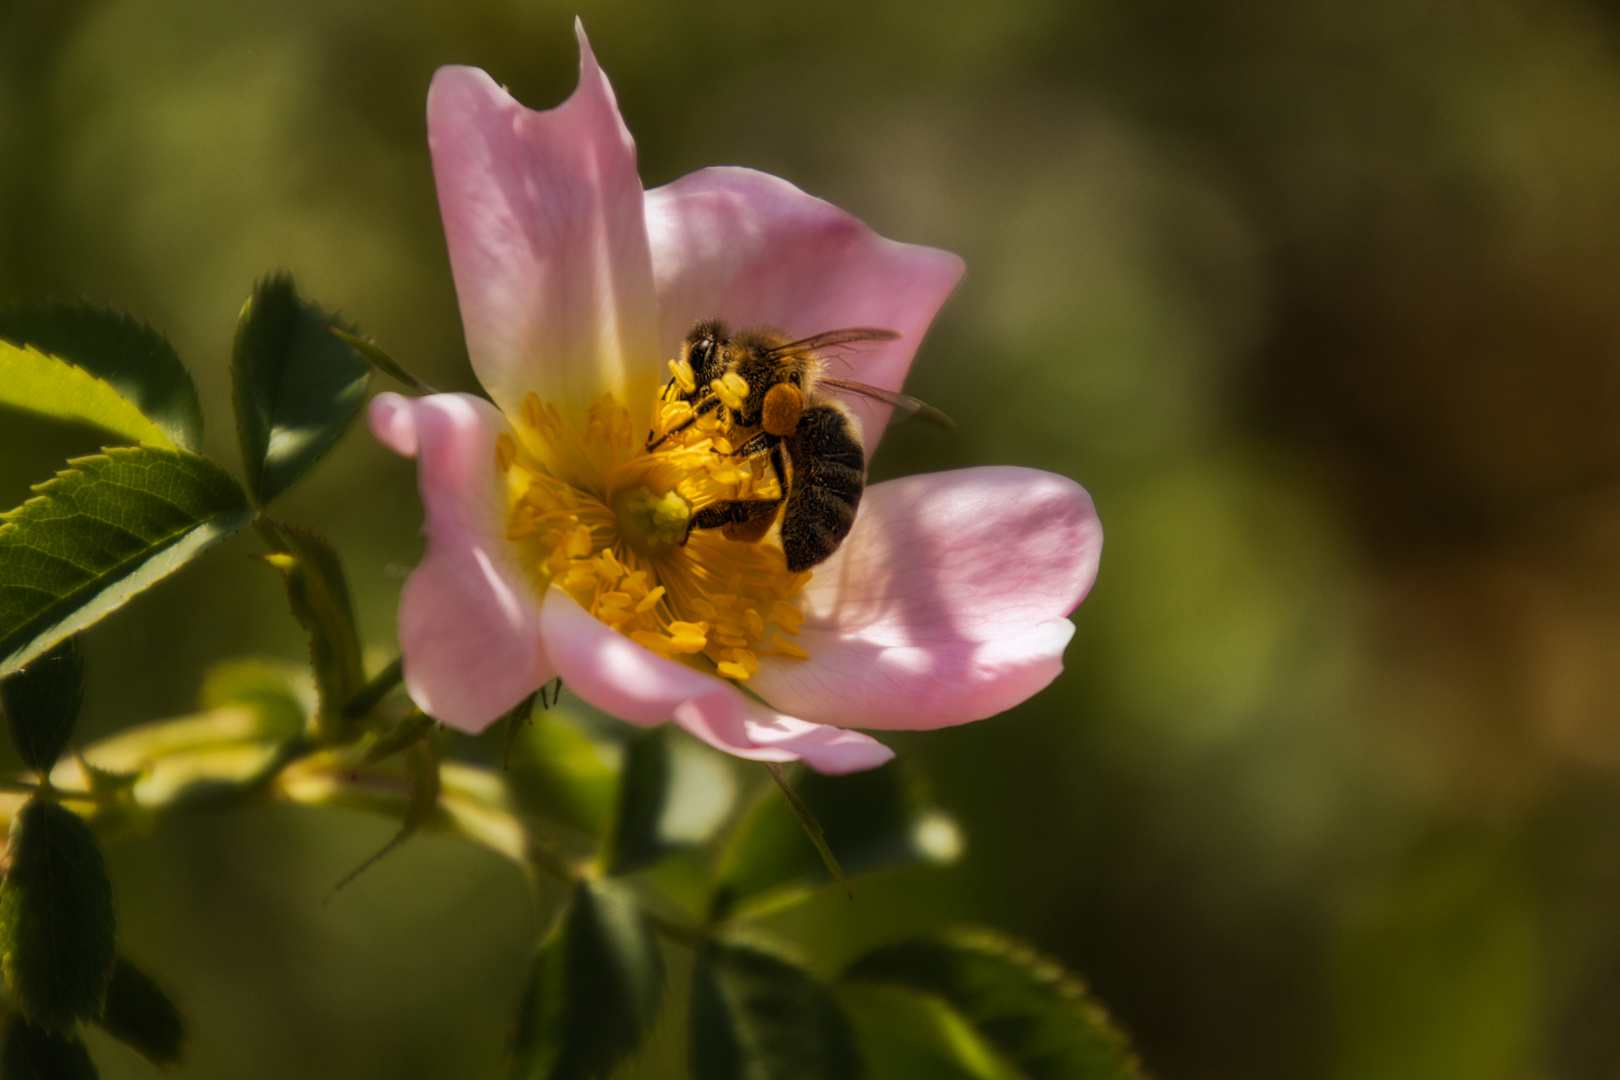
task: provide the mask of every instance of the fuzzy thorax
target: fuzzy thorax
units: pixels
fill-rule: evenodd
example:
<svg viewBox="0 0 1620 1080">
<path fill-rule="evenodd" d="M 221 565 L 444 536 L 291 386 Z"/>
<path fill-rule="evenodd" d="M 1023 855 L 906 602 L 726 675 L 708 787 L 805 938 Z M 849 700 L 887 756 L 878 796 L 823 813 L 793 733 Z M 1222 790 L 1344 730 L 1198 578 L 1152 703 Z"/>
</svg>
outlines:
<svg viewBox="0 0 1620 1080">
<path fill-rule="evenodd" d="M 770 542 L 749 543 L 728 539 L 716 530 L 685 531 L 692 515 L 714 501 L 777 496 L 777 480 L 757 463 L 736 460 L 721 424 L 712 414 L 692 420 L 692 408 L 672 393 L 656 404 L 652 429 L 663 437 L 652 451 L 626 408 L 606 394 L 591 406 L 583 433 L 571 426 L 557 407 L 529 393 L 511 434 L 501 434 L 496 446 L 497 465 L 506 479 L 510 510 L 506 537 L 520 548 L 538 594 L 557 583 L 599 620 L 663 656 L 707 657 L 721 676 L 744 681 L 757 670 L 759 654 L 807 655 L 786 637 L 797 634 L 804 617 L 792 601 L 811 576 L 787 571 L 781 550 Z"/>
</svg>

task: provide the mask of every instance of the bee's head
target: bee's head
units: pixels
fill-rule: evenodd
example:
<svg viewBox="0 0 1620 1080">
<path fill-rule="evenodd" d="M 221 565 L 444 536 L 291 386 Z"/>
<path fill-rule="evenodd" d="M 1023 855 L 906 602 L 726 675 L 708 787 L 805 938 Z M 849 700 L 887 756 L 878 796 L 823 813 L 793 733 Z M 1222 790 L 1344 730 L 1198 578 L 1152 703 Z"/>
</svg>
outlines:
<svg viewBox="0 0 1620 1080">
<path fill-rule="evenodd" d="M 721 375 L 722 355 L 727 339 L 726 330 L 723 324 L 717 320 L 704 320 L 697 323 L 685 339 L 683 357 L 692 370 L 699 386 L 706 386 L 710 380 Z"/>
</svg>

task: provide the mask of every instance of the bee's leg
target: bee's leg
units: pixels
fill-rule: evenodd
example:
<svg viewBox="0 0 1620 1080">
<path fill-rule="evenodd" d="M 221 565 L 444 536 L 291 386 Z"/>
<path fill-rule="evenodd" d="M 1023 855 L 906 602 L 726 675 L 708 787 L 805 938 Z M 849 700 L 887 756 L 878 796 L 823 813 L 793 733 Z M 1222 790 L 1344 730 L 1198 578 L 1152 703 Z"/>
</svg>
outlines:
<svg viewBox="0 0 1620 1080">
<path fill-rule="evenodd" d="M 761 432 L 748 440 L 733 452 L 732 456 L 744 460 L 756 457 L 775 450 L 780 446 L 781 440 L 779 436 L 775 436 L 767 432 Z"/>
<path fill-rule="evenodd" d="M 728 539 L 753 542 L 763 538 L 773 523 L 783 499 L 770 499 L 728 500 L 711 504 L 698 511 L 689 521 L 686 535 L 682 540 L 683 546 L 693 530 L 721 528 Z"/>
<path fill-rule="evenodd" d="M 671 429 L 655 441 L 652 438 L 652 432 L 649 432 L 649 438 L 645 448 L 647 452 L 653 451 L 671 436 L 683 431 L 694 423 L 702 416 L 713 411 L 721 405 L 720 399 L 713 394 L 704 399 L 694 408 L 692 417 Z"/>
</svg>

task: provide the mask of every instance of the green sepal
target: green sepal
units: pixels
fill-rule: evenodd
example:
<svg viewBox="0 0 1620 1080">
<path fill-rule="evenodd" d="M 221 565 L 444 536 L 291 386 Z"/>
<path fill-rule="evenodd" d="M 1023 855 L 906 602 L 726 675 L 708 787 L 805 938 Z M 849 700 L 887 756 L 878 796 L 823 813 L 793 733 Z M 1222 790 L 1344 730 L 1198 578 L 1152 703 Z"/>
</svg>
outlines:
<svg viewBox="0 0 1620 1080">
<path fill-rule="evenodd" d="M 36 797 L 25 804 L 12 823 L 8 850 L 9 870 L 0 890 L 0 967 L 13 997 L 25 1015 L 36 1024 L 66 1032 L 77 1022 L 100 1016 L 114 963 L 116 926 L 111 884 L 99 843 L 83 820 L 57 803 Z"/>
<path fill-rule="evenodd" d="M 935 996 L 958 1012 L 1025 1080 L 1140 1080 L 1143 1073 L 1124 1036 L 1087 992 L 1082 982 L 1054 961 L 995 931 L 963 930 L 940 936 L 914 939 L 872 950 L 852 963 L 841 976 L 844 982 L 886 985 Z"/>
<path fill-rule="evenodd" d="M 126 314 L 88 303 L 48 303 L 0 308 L 0 339 L 31 347 L 76 368 L 107 387 L 161 433 L 166 443 L 200 454 L 203 445 L 204 419 L 199 396 L 190 375 L 169 341 L 156 330 Z M 144 435 L 130 430 L 122 433 L 141 441 Z M 67 419 L 94 419 L 53 413 Z M 103 401 L 100 406 L 118 408 L 113 402 Z M 9 397 L 8 388 L 0 390 L 0 397 Z M 0 376 L 0 388 L 9 381 Z M 92 402 L 81 398 L 81 406 Z"/>
<path fill-rule="evenodd" d="M 97 1080 L 98 1075 L 84 1042 L 76 1035 L 61 1035 L 30 1023 L 20 1016 L 14 1015 L 7 1020 L 3 1044 L 0 1048 L 0 1080 Z"/>
<path fill-rule="evenodd" d="M 274 274 L 260 281 L 245 302 L 237 325 L 232 358 L 233 393 L 240 445 L 250 494 L 257 506 L 265 506 L 292 485 L 337 441 L 361 407 L 372 367 L 354 348 L 327 331 L 336 318 L 299 297 L 289 274 Z"/>
<path fill-rule="evenodd" d="M 348 716 L 344 708 L 365 685 L 362 653 L 352 602 L 339 557 L 329 542 L 311 532 L 260 518 L 255 527 L 275 553 L 265 559 L 283 574 L 292 614 L 309 635 L 311 665 L 317 687 L 319 735 L 327 742 L 348 742 L 359 733 L 358 718 Z"/>
<path fill-rule="evenodd" d="M 512 1042 L 510 1080 L 603 1080 L 637 1047 L 656 1018 L 663 992 L 663 965 L 658 943 L 633 897 L 613 882 L 582 882 L 575 887 L 568 912 L 538 950 L 522 999 Z"/>
<path fill-rule="evenodd" d="M 77 459 L 51 480 L 35 487 L 36 497 L 0 517 L 0 676 L 21 667 L 65 637 L 87 627 L 251 520 L 253 512 L 239 486 L 217 465 L 192 453 L 148 447 L 110 449 L 104 454 Z"/>
<path fill-rule="evenodd" d="M 184 1020 L 178 1008 L 159 985 L 147 974 L 123 958 L 119 958 L 114 965 L 103 1011 L 97 1022 L 104 1030 L 154 1064 L 165 1065 L 180 1061 L 186 1035 Z"/>
<path fill-rule="evenodd" d="M 705 1080 L 858 1080 L 867 1074 L 852 1025 L 831 993 L 804 967 L 787 956 L 754 945 L 714 941 L 699 951 L 694 968 L 690 1018 L 692 1074 Z"/>
<path fill-rule="evenodd" d="M 329 331 L 360 354 L 374 367 L 398 381 L 425 395 L 437 393 L 434 389 L 406 369 L 372 341 L 348 332 L 333 325 Z"/>
<path fill-rule="evenodd" d="M 76 637 L 69 637 L 27 665 L 0 680 L 0 704 L 4 710 L 13 742 L 25 765 L 43 776 L 47 776 L 71 739 L 83 700 L 83 658 Z"/>
<path fill-rule="evenodd" d="M 804 769 L 794 779 L 792 789 L 825 833 L 825 843 L 849 876 L 924 862 L 950 862 L 959 853 L 961 840 L 953 819 L 929 803 L 918 784 L 907 776 L 901 762 L 892 762 L 877 769 L 845 776 L 825 776 Z M 711 906 L 711 918 L 723 918 L 741 910 L 760 911 L 799 899 L 835 880 L 790 805 L 774 791 L 768 791 L 735 833 L 721 862 L 718 885 Z"/>
<path fill-rule="evenodd" d="M 440 758 L 436 741 L 431 738 L 419 738 L 410 744 L 410 752 L 407 757 L 409 794 L 400 828 L 384 846 L 336 883 L 329 894 L 330 898 L 398 848 L 437 817 L 440 810 L 440 799 L 443 788 Z"/>
<path fill-rule="evenodd" d="M 363 765 L 375 764 L 416 744 L 433 730 L 437 721 L 419 710 L 413 710 L 392 727 L 385 731 L 367 748 L 362 760 Z"/>
</svg>

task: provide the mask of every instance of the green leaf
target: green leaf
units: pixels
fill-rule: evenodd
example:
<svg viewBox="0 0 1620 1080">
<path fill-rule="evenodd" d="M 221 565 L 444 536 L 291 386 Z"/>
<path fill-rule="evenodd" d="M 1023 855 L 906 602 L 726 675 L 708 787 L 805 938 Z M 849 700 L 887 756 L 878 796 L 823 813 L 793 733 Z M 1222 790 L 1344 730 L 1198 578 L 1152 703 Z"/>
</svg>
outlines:
<svg viewBox="0 0 1620 1080">
<path fill-rule="evenodd" d="M 232 359 L 233 391 L 239 438 L 250 493 L 258 506 L 266 505 L 293 484 L 336 442 L 361 406 L 371 367 L 354 348 L 327 331 L 335 318 L 299 297 L 289 274 L 275 274 L 259 282 L 244 305 L 237 326 Z"/>
<path fill-rule="evenodd" d="M 98 1074 L 83 1042 L 76 1036 L 62 1036 L 29 1023 L 20 1016 L 12 1016 L 7 1023 L 3 1047 L 0 1051 L 0 1080 L 97 1080 Z"/>
<path fill-rule="evenodd" d="M 996 1048 L 1025 1080 L 1139 1080 L 1142 1074 L 1124 1036 L 1112 1024 L 1104 1010 L 1091 999 L 1080 980 L 1053 961 L 998 933 L 980 930 L 910 940 L 871 951 L 852 963 L 841 977 L 847 982 L 889 985 L 936 996 L 957 1011 L 984 1040 Z"/>
<path fill-rule="evenodd" d="M 104 454 L 75 460 L 53 479 L 35 487 L 36 497 L 0 517 L 0 676 L 17 669 L 67 636 L 90 625 L 252 519 L 252 511 L 237 484 L 213 462 L 187 452 L 144 447 L 111 449 Z"/>
<path fill-rule="evenodd" d="M 185 1038 L 185 1025 L 179 1010 L 162 989 L 151 977 L 122 957 L 115 962 L 107 993 L 104 1011 L 97 1021 L 102 1028 L 154 1064 L 163 1065 L 174 1063 L 180 1059 Z"/>
<path fill-rule="evenodd" d="M 77 366 L 46 353 L 0 340 L 0 404 L 56 419 L 90 425 L 129 442 L 145 443 L 171 449 L 175 445 L 164 431 L 110 385 Z"/>
<path fill-rule="evenodd" d="M 199 706 L 206 711 L 235 708 L 246 709 L 255 716 L 254 737 L 281 741 L 293 739 L 304 731 L 308 718 L 306 706 L 307 684 L 302 695 L 297 684 L 303 681 L 302 673 L 290 670 L 280 662 L 249 659 L 222 661 L 210 667 L 204 677 L 199 693 Z"/>
<path fill-rule="evenodd" d="M 873 1080 L 1017 1080 L 1016 1075 L 997 1059 L 992 1049 L 957 1012 L 939 998 L 875 984 L 848 984 L 840 988 L 839 998 L 853 1022 Z"/>
<path fill-rule="evenodd" d="M 829 992 L 803 967 L 783 956 L 752 945 L 712 942 L 699 953 L 694 969 L 691 1011 L 692 1074 L 705 1080 L 857 1080 L 867 1073 L 850 1022 Z"/>
<path fill-rule="evenodd" d="M 601 860 L 608 874 L 619 875 L 645 868 L 678 851 L 692 849 L 709 838 L 729 814 L 735 797 L 735 781 L 727 763 L 707 747 L 685 737 L 673 737 L 668 727 L 633 731 L 626 740 L 613 828 Z"/>
<path fill-rule="evenodd" d="M 104 382 L 154 424 L 179 448 L 200 453 L 203 445 L 204 419 L 199 396 L 188 372 L 168 340 L 156 330 L 126 314 L 85 302 L 71 303 L 53 302 L 0 309 L 0 337 L 58 357 Z"/>
<path fill-rule="evenodd" d="M 13 742 L 26 766 L 43 775 L 48 774 L 66 747 L 74 729 L 83 699 L 83 660 L 76 638 L 70 637 L 23 668 L 0 680 L 0 703 L 4 708 Z"/>
<path fill-rule="evenodd" d="M 576 886 L 568 914 L 540 948 L 524 993 L 513 1038 L 512 1080 L 602 1080 L 637 1047 L 656 1017 L 663 988 L 662 958 L 657 942 L 633 898 L 611 882 L 583 882 Z"/>
<path fill-rule="evenodd" d="M 114 963 L 115 923 L 111 885 L 99 844 L 85 822 L 56 802 L 35 798 L 24 806 L 12 823 L 8 853 L 10 868 L 0 890 L 0 963 L 7 985 L 26 1016 L 37 1024 L 62 1030 L 100 1015 Z"/>
<path fill-rule="evenodd" d="M 960 835 L 951 817 L 927 803 L 918 786 L 907 778 L 899 761 L 880 768 L 837 778 L 803 770 L 795 779 L 792 788 L 824 830 L 826 843 L 848 876 L 923 862 L 951 862 L 960 851 Z M 741 908 L 758 911 L 798 899 L 834 880 L 789 804 L 775 791 L 768 791 L 734 835 L 720 866 L 720 882 L 712 902 L 711 917 L 722 918 Z"/>
<path fill-rule="evenodd" d="M 345 742 L 358 732 L 358 718 L 346 717 L 345 706 L 365 685 L 361 647 L 351 599 L 339 557 L 330 544 L 315 533 L 259 519 L 258 532 L 277 553 L 266 558 L 283 575 L 293 615 L 309 635 L 311 664 L 316 680 L 321 735 L 328 741 Z"/>
<path fill-rule="evenodd" d="M 567 696 L 558 707 L 533 710 L 518 739 L 519 752 L 511 760 L 513 794 L 535 817 L 567 827 L 593 839 L 606 836 L 613 822 L 618 776 L 609 759 L 612 746 L 589 739 L 570 715 L 578 700 Z"/>
</svg>

